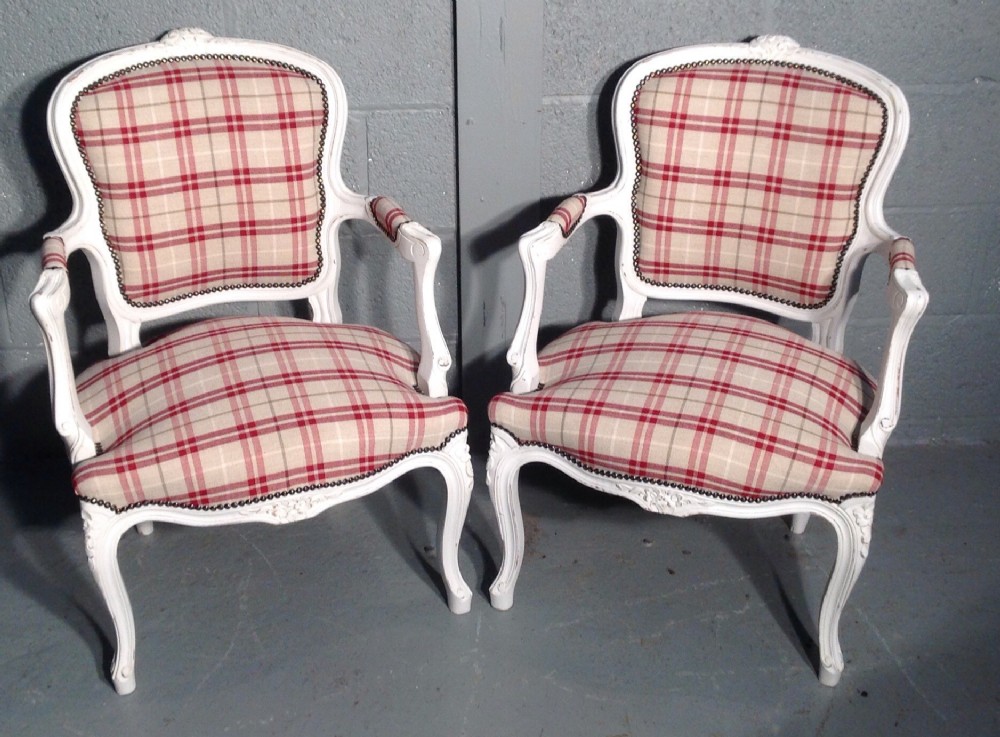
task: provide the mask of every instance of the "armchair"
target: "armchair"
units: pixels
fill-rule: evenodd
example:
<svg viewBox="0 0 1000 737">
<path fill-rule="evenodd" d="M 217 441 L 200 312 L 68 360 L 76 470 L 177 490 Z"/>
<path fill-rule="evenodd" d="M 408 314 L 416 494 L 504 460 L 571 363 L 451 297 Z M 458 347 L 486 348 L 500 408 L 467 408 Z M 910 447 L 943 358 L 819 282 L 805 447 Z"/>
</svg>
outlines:
<svg viewBox="0 0 1000 737">
<path fill-rule="evenodd" d="M 523 309 L 507 358 L 514 372 L 510 391 L 496 396 L 488 408 L 492 429 L 487 479 L 504 541 L 503 563 L 490 591 L 494 607 L 510 608 L 525 548 L 517 479 L 522 466 L 535 461 L 553 466 L 581 484 L 632 500 L 647 510 L 678 516 L 712 514 L 743 519 L 791 515 L 794 532 L 802 532 L 810 514 L 825 518 L 836 530 L 838 551 L 819 617 L 819 679 L 835 686 L 844 667 L 838 634 L 839 618 L 869 552 L 876 493 L 883 479 L 882 453 L 899 413 L 904 356 L 911 333 L 928 300 L 916 270 L 912 243 L 889 229 L 882 212 L 883 197 L 908 135 L 908 110 L 899 88 L 859 63 L 800 47 L 788 37 L 764 37 L 749 43 L 691 46 L 654 54 L 635 63 L 617 85 L 612 112 L 619 171 L 607 189 L 568 197 L 544 222 L 519 240 L 526 281 Z M 546 267 L 581 225 L 603 215 L 617 224 L 617 319 L 577 326 L 539 351 L 537 346 Z M 865 258 L 875 251 L 888 260 L 890 328 L 878 382 L 843 354 L 845 331 Z M 643 317 L 646 299 L 704 303 L 710 307 Z M 804 325 L 810 340 L 776 322 Z"/>
<path fill-rule="evenodd" d="M 442 243 L 387 197 L 365 197 L 346 188 L 339 169 L 348 109 L 341 80 L 326 63 L 295 50 L 269 43 L 214 37 L 197 29 L 181 29 L 158 42 L 108 53 L 83 65 L 60 82 L 48 109 L 50 138 L 73 195 L 72 214 L 44 240 L 41 276 L 30 303 L 44 335 L 55 424 L 74 464 L 73 483 L 81 505 L 88 561 L 112 616 L 118 646 L 110 675 L 119 694 L 135 689 L 135 625 L 115 552 L 122 533 L 135 526 L 148 535 L 155 521 L 202 527 L 250 522 L 282 524 L 312 517 L 330 507 L 371 493 L 418 466 L 436 468 L 446 480 L 447 500 L 440 550 L 449 607 L 458 614 L 470 610 L 471 595 L 457 564 L 458 543 L 472 488 L 465 405 L 447 394 L 446 376 L 451 360 L 434 305 L 433 283 Z M 376 327 L 342 324 L 338 295 L 339 225 L 354 218 L 378 227 L 413 269 L 420 352 Z M 109 358 L 75 376 L 64 318 L 70 295 L 66 257 L 78 249 L 86 253 L 109 332 Z M 271 316 L 243 316 L 198 320 L 144 345 L 139 330 L 147 322 L 226 302 L 307 300 L 313 320 Z"/>
</svg>

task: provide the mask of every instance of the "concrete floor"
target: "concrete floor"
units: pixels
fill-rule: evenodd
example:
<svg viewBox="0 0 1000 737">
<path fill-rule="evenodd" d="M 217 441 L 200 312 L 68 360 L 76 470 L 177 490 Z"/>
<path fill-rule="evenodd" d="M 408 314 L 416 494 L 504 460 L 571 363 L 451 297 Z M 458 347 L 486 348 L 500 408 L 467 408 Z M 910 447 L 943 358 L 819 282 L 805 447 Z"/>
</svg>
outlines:
<svg viewBox="0 0 1000 737">
<path fill-rule="evenodd" d="M 833 531 L 816 519 L 801 538 L 790 538 L 785 522 L 661 517 L 584 489 L 543 468 L 525 472 L 522 493 L 529 544 L 512 611 L 494 612 L 482 591 L 497 569 L 500 547 L 486 489 L 477 487 L 459 560 L 475 595 L 470 615 L 452 616 L 445 606 L 434 545 L 442 498 L 440 480 L 432 473 L 412 475 L 382 493 L 336 508 L 313 520 L 279 528 L 257 525 L 205 530 L 160 525 L 151 537 L 128 534 L 119 553 L 138 623 L 137 692 L 119 698 L 108 683 L 111 625 L 85 564 L 81 527 L 62 463 L 40 470 L 0 469 L 0 707 L 0 735 L 471 735 L 475 736 L 852 735 L 1000 735 L 1000 523 L 996 494 L 1000 447 L 890 448 L 869 560 L 842 619 L 840 634 L 848 665 L 838 688 L 821 687 L 815 675 L 815 617 L 834 551 Z"/>
</svg>

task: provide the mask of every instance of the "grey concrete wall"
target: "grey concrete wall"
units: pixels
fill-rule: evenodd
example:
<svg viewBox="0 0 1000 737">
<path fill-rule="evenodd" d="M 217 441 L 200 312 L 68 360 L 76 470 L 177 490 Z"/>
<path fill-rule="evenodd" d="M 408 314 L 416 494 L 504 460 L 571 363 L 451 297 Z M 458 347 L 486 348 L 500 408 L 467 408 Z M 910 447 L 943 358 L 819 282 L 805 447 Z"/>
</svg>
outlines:
<svg viewBox="0 0 1000 737">
<path fill-rule="evenodd" d="M 610 3 L 603 0 L 545 0 L 541 157 L 541 192 L 545 205 L 555 204 L 563 195 L 609 182 L 615 166 L 608 117 L 613 83 L 630 61 L 656 50 L 692 43 L 741 40 L 754 35 L 778 33 L 794 37 L 800 44 L 851 57 L 883 73 L 901 86 L 909 101 L 912 117 L 910 142 L 886 200 L 889 224 L 915 241 L 921 275 L 931 295 L 931 304 L 911 343 L 903 394 L 903 414 L 892 443 L 1000 440 L 1000 392 L 992 375 L 1000 352 L 1000 147 L 996 142 L 996 124 L 1000 111 L 1000 4 L 992 0 L 853 2 L 845 0 L 817 3 L 787 0 L 706 3 L 695 1 L 634 0 Z M 608 302 L 615 297 L 612 279 L 613 232 L 589 224 L 550 266 L 545 322 L 554 329 L 608 312 Z M 886 270 L 871 259 L 849 334 L 848 351 L 871 370 L 877 370 L 887 324 L 883 288 Z"/>
<path fill-rule="evenodd" d="M 463 396 L 472 416 L 480 419 L 471 426 L 470 441 L 474 450 L 484 451 L 488 443 L 487 405 L 490 398 L 509 387 L 511 373 L 504 357 L 517 322 L 523 291 L 523 273 L 514 246 L 519 235 L 539 223 L 541 100 L 542 96 L 543 6 L 539 0 L 506 0 L 503 4 L 487 0 L 464 0 L 456 4 L 457 128 L 462 305 L 462 350 Z"/>
<path fill-rule="evenodd" d="M 45 131 L 45 105 L 59 79 L 83 60 L 109 50 L 152 40 L 174 27 L 197 26 L 214 34 L 268 40 L 300 48 L 329 62 L 340 74 L 347 90 L 350 112 L 342 171 L 349 185 L 362 193 L 392 195 L 417 219 L 443 238 L 445 254 L 439 270 L 437 295 L 442 324 L 453 353 L 459 345 L 454 112 L 453 8 L 445 0 L 388 0 L 376 5 L 363 0 L 262 2 L 255 0 L 178 0 L 166 4 L 118 0 L 6 0 L 0 32 L 4 63 L 0 68 L 0 460 L 63 452 L 48 415 L 48 395 L 40 335 L 28 310 L 27 298 L 38 276 L 41 235 L 67 217 L 70 197 L 51 154 Z M 416 344 L 410 269 L 373 228 L 358 223 L 345 227 L 342 305 L 347 320 L 374 323 Z M 72 259 L 74 300 L 69 317 L 81 363 L 102 354 L 104 334 L 82 257 Z M 244 306 L 238 310 L 272 310 L 267 307 Z"/>
</svg>

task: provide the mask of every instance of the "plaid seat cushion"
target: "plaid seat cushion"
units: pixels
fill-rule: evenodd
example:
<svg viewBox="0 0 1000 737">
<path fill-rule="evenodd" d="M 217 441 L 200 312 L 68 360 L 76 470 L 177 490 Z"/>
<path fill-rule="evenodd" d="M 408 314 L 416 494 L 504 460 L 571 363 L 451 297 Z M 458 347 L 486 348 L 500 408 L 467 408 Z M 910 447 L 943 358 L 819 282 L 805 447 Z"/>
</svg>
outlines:
<svg viewBox="0 0 1000 737">
<path fill-rule="evenodd" d="M 72 126 L 101 204 L 101 224 L 115 260 L 123 296 L 135 305 L 156 304 L 211 290 L 247 286 L 296 286 L 316 278 L 320 267 L 319 232 L 323 209 L 323 191 L 318 168 L 327 122 L 326 93 L 319 81 L 302 71 L 259 60 L 224 58 L 180 58 L 122 71 L 84 90 L 74 102 Z"/>
<path fill-rule="evenodd" d="M 760 319 L 720 313 L 699 312 L 612 323 L 589 323 L 569 331 L 539 354 L 542 388 L 527 394 L 504 393 L 494 398 L 489 409 L 491 421 L 514 435 L 521 443 L 550 446 L 585 468 L 740 498 L 765 498 L 788 494 L 805 494 L 836 498 L 849 494 L 874 492 L 882 482 L 882 462 L 853 451 L 852 439 L 871 402 L 873 382 L 855 363 Z"/>
<path fill-rule="evenodd" d="M 415 391 L 417 357 L 410 348 L 380 330 L 362 326 L 324 325 L 291 318 L 219 318 L 184 328 L 138 350 L 102 362 L 78 376 L 81 406 L 93 427 L 101 452 L 75 467 L 74 482 L 77 494 L 119 509 L 148 501 L 202 508 L 230 504 L 358 478 L 378 470 L 415 451 L 438 447 L 468 423 L 466 409 L 458 398 L 429 398 Z"/>
<path fill-rule="evenodd" d="M 640 277 L 652 283 L 743 290 L 805 307 L 817 307 L 831 298 L 842 255 L 855 236 L 858 202 L 864 181 L 882 141 L 886 114 L 882 101 L 872 92 L 817 70 L 766 63 L 713 63 L 661 71 L 646 78 L 635 92 L 632 104 L 632 132 L 637 151 L 638 176 L 634 193 L 633 213 L 636 229 L 634 264 Z"/>
</svg>

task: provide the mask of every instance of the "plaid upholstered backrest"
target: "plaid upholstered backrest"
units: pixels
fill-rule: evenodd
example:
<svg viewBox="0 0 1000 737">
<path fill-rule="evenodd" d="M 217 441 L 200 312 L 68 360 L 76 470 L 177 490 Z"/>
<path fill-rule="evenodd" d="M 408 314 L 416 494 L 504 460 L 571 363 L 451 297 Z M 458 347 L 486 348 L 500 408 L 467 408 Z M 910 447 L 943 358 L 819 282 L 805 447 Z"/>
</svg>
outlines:
<svg viewBox="0 0 1000 737">
<path fill-rule="evenodd" d="M 887 106 L 876 94 L 851 81 L 809 66 L 754 60 L 694 62 L 645 75 L 631 97 L 631 135 L 635 146 L 637 173 L 633 191 L 634 269 L 647 284 L 734 290 L 805 308 L 821 307 L 832 297 L 844 255 L 856 232 L 860 194 L 884 138 Z"/>
<path fill-rule="evenodd" d="M 291 65 L 237 55 L 220 54 L 173 57 L 140 64 L 111 74 L 84 88 L 73 100 L 71 126 L 98 200 L 101 229 L 114 261 L 119 287 L 125 300 L 135 306 L 156 305 L 207 292 L 245 287 L 295 287 L 316 279 L 323 264 L 320 237 L 324 207 L 324 184 L 320 176 L 328 113 L 327 92 L 319 78 Z"/>
</svg>

